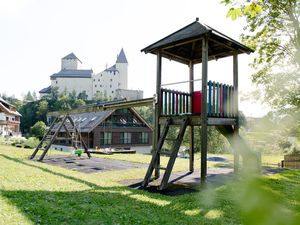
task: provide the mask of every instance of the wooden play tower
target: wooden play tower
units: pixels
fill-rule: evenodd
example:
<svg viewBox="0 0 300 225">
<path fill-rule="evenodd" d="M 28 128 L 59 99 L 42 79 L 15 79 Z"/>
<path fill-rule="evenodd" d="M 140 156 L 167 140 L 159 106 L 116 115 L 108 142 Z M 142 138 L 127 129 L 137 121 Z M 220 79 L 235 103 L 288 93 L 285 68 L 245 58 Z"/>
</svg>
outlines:
<svg viewBox="0 0 300 225">
<path fill-rule="evenodd" d="M 208 126 L 216 126 L 219 131 L 232 143 L 229 139 L 239 134 L 238 116 L 238 54 L 246 53 L 250 54 L 253 50 L 210 27 L 200 23 L 197 18 L 196 21 L 177 31 L 141 50 L 142 52 L 155 54 L 157 56 L 156 79 L 155 126 L 154 124 L 153 146 L 152 159 L 144 179 L 143 186 L 145 187 L 149 184 L 153 171 L 155 171 L 155 179 L 159 178 L 160 174 L 160 170 L 166 170 L 160 184 L 159 189 L 161 190 L 166 188 L 187 126 L 189 126 L 190 157 L 189 168 L 190 172 L 194 172 L 194 126 L 201 126 L 201 181 L 204 182 L 207 174 L 207 151 L 208 147 L 207 136 L 207 130 Z M 185 92 L 170 90 L 163 88 L 161 83 L 162 75 L 162 57 L 187 65 L 189 73 L 189 92 Z M 233 79 L 233 85 L 224 84 L 213 81 L 208 81 L 208 60 L 215 60 L 225 57 L 232 57 L 233 67 L 232 75 Z M 176 139 L 174 139 L 169 160 L 167 167 L 163 168 L 160 165 L 160 156 L 162 147 L 167 135 L 170 126 L 179 126 L 179 131 Z M 202 62 L 202 85 L 201 92 L 194 92 L 194 65 Z M 237 170 L 238 162 L 238 154 L 235 154 L 234 160 L 235 168 Z"/>
</svg>

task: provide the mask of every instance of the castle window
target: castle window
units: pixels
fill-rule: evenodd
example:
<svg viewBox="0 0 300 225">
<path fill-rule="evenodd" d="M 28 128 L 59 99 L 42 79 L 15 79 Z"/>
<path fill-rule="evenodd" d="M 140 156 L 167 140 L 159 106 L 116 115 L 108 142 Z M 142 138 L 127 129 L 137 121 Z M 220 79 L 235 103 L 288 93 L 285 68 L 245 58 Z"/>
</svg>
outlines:
<svg viewBox="0 0 300 225">
<path fill-rule="evenodd" d="M 114 92 L 115 91 L 110 92 L 113 94 Z"/>
<path fill-rule="evenodd" d="M 100 82 L 100 79 L 98 79 L 98 82 Z"/>
<path fill-rule="evenodd" d="M 110 88 L 112 88 L 112 85 L 110 85 Z"/>
<path fill-rule="evenodd" d="M 97 87 L 97 85 L 94 86 Z"/>
<path fill-rule="evenodd" d="M 95 82 L 95 79 L 92 80 Z"/>
<path fill-rule="evenodd" d="M 109 80 L 112 82 L 112 79 Z"/>
<path fill-rule="evenodd" d="M 56 84 L 58 84 L 58 81 L 56 81 Z"/>
<path fill-rule="evenodd" d="M 118 83 L 118 87 L 119 86 L 122 84 Z"/>
<path fill-rule="evenodd" d="M 102 85 L 99 86 L 102 87 Z"/>
<path fill-rule="evenodd" d="M 100 76 L 102 77 L 102 73 Z"/>
</svg>

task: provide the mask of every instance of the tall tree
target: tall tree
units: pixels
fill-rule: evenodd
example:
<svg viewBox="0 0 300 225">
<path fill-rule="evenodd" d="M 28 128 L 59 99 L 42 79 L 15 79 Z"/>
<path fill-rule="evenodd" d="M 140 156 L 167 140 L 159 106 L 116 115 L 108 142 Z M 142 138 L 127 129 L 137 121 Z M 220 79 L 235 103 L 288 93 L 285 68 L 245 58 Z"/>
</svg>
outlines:
<svg viewBox="0 0 300 225">
<path fill-rule="evenodd" d="M 223 0 L 222 3 L 230 6 L 227 16 L 233 19 L 240 17 L 246 18 L 247 25 L 244 28 L 244 34 L 241 35 L 244 43 L 256 50 L 256 55 L 251 66 L 257 71 L 251 76 L 254 82 L 262 87 L 264 99 L 274 108 L 286 111 L 296 111 L 300 109 L 300 27 L 300 0 L 288 0 L 284 1 L 280 0 L 246 0 L 242 1 L 236 0 Z"/>
</svg>

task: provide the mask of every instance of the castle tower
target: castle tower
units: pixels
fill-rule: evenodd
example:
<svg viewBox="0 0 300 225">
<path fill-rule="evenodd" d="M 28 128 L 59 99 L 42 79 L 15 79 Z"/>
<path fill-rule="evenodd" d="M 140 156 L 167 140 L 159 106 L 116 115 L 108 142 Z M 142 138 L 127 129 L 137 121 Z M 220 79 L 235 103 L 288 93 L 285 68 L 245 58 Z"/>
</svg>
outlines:
<svg viewBox="0 0 300 225">
<path fill-rule="evenodd" d="M 75 55 L 73 52 L 71 53 L 66 56 L 62 58 L 61 65 L 61 70 L 77 70 L 78 68 L 78 64 L 81 63 L 82 63 Z"/>
<path fill-rule="evenodd" d="M 118 70 L 120 75 L 120 84 L 119 88 L 122 89 L 127 89 L 128 77 L 128 62 L 124 52 L 123 48 L 122 48 L 117 58 L 116 63 L 116 70 Z"/>
</svg>

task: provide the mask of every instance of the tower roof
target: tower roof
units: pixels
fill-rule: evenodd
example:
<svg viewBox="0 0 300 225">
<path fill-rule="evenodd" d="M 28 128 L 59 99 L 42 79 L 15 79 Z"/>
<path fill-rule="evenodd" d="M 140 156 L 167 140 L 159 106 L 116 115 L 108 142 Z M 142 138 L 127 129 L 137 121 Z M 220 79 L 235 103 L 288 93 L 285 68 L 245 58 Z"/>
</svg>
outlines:
<svg viewBox="0 0 300 225">
<path fill-rule="evenodd" d="M 127 59 L 124 52 L 123 48 L 122 48 L 117 58 L 116 63 L 128 63 Z"/>
<path fill-rule="evenodd" d="M 73 52 L 62 58 L 63 59 L 75 59 L 79 61 L 81 63 L 82 63 L 80 59 L 76 57 L 76 56 Z"/>
<path fill-rule="evenodd" d="M 188 64 L 192 61 L 194 63 L 200 63 L 202 60 L 202 39 L 206 37 L 208 38 L 209 46 L 208 54 L 209 60 L 221 58 L 233 55 L 234 50 L 239 54 L 244 53 L 250 53 L 254 51 L 243 44 L 238 42 L 216 30 L 204 24 L 199 23 L 197 18 L 196 21 L 171 34 L 141 50 L 146 53 L 150 53 L 157 54 L 160 50 L 163 57 L 177 61 L 183 63 Z"/>
</svg>

